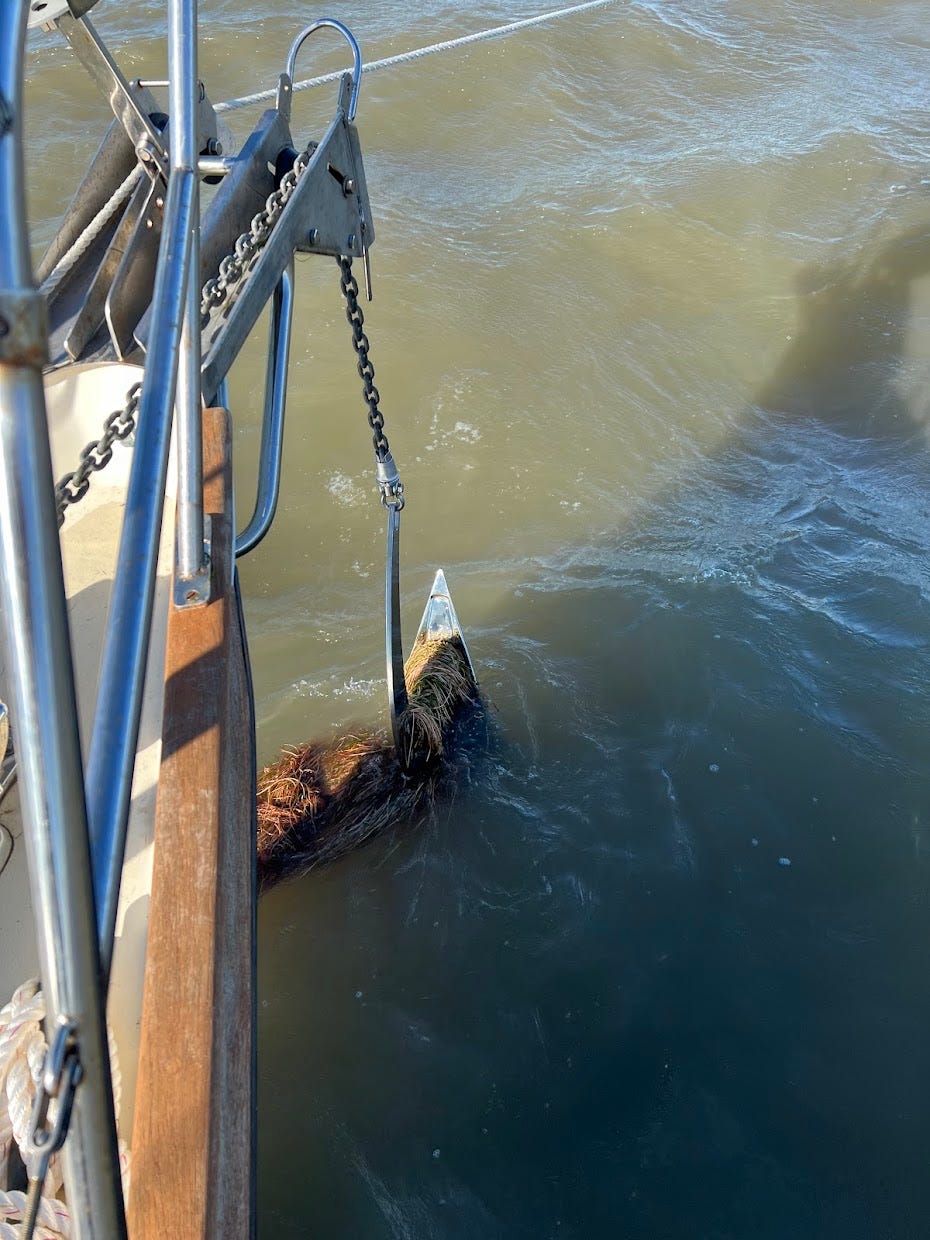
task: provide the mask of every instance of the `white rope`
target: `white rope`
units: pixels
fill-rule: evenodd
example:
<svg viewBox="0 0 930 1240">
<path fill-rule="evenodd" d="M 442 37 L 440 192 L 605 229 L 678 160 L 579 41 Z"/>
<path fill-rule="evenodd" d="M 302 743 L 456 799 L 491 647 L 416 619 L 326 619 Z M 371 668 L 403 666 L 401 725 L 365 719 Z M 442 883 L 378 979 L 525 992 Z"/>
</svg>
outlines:
<svg viewBox="0 0 930 1240">
<path fill-rule="evenodd" d="M 37 1240 L 69 1240 L 72 1236 L 71 1220 L 67 1208 L 63 1202 L 45 1196 L 41 1198 L 38 1216 L 38 1224 L 34 1234 Z M 19 1191 L 8 1193 L 0 1193 L 0 1240 L 21 1240 L 21 1230 L 20 1225 L 26 1204 L 26 1194 Z"/>
<path fill-rule="evenodd" d="M 130 195 L 144 174 L 142 167 L 138 163 L 111 196 L 87 227 L 58 261 L 52 271 L 43 282 L 40 290 L 46 298 L 50 297 L 56 287 L 81 258 L 110 220 L 117 209 Z"/>
<path fill-rule="evenodd" d="M 618 0 L 587 0 L 587 2 L 551 11 L 529 18 L 519 20 L 475 33 L 444 41 L 364 64 L 363 74 L 405 63 L 436 53 L 454 49 L 482 41 L 500 37 L 561 18 L 604 7 L 618 2 Z M 276 88 L 266 90 L 217 104 L 215 110 L 217 114 L 274 99 L 277 93 Z M 295 92 L 309 89 L 341 79 L 345 69 L 295 83 L 293 88 Z"/>
<path fill-rule="evenodd" d="M 19 987 L 9 1002 L 0 1012 L 0 1185 L 6 1182 L 8 1158 L 13 1140 L 22 1151 L 32 1114 L 37 1086 L 45 1060 L 46 1044 L 41 1025 L 45 1013 L 44 1002 L 37 981 L 33 980 Z M 35 1236 L 40 1240 L 70 1240 L 72 1232 L 68 1206 L 57 1196 L 63 1185 L 58 1155 L 51 1159 L 42 1197 Z M 21 1191 L 6 1192 L 0 1187 L 0 1240 L 18 1240 L 26 1197 Z M 115 1040 L 109 1029 L 108 1038 L 115 1109 L 118 1117 L 121 1089 L 121 1080 Z M 118 1152 L 125 1197 L 129 1184 L 129 1152 L 121 1139 Z M 33 1158 L 25 1158 L 26 1172 L 31 1176 L 35 1170 Z"/>
</svg>

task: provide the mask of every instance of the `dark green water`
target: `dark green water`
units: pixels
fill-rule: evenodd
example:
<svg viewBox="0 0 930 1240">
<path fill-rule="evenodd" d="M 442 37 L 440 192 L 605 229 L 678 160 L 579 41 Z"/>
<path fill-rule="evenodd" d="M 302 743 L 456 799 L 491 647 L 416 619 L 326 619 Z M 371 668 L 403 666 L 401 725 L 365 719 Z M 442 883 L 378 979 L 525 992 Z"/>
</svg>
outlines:
<svg viewBox="0 0 930 1240">
<path fill-rule="evenodd" d="M 617 9 L 376 84 L 373 196 L 385 204 L 376 268 L 387 268 L 371 317 L 411 470 L 407 541 L 411 620 L 434 561 L 446 566 L 495 717 L 496 744 L 431 826 L 271 894 L 261 909 L 261 1219 L 265 1234 L 394 1238 L 912 1238 L 930 1235 L 927 940 L 930 936 L 928 397 L 930 226 L 926 14 L 915 5 L 655 4 Z M 321 589 L 293 586 L 282 609 L 258 602 L 259 621 L 316 686 L 320 668 L 283 623 L 295 610 L 332 628 L 331 686 L 378 674 L 376 617 L 360 641 L 345 634 L 360 595 L 338 563 Z M 306 710 L 291 667 L 268 688 L 269 738 Z M 467 21 L 442 11 L 427 35 L 507 17 L 483 7 Z M 302 520 L 314 551 L 333 535 L 309 502 Z M 381 709 L 376 685 L 345 716 Z"/>
<path fill-rule="evenodd" d="M 930 38 L 925 5 L 905 0 L 639 0 L 365 79 L 359 121 L 378 236 L 369 334 L 392 445 L 405 477 L 404 586 L 409 637 L 436 565 L 445 567 L 493 715 L 492 743 L 467 757 L 457 797 L 428 824 L 269 894 L 260 909 L 260 1236 L 375 1239 L 914 1240 L 930 1235 L 930 970 L 930 525 Z M 282 510 L 270 539 L 242 566 L 264 760 L 284 744 L 383 717 L 380 612 L 382 532 L 359 393 L 333 270 L 302 262 Z M 204 3 L 204 72 L 215 100 L 273 84 L 295 27 L 321 14 L 302 5 Z M 372 58 L 531 14 L 534 7 L 392 3 L 339 8 Z M 254 473 L 263 344 L 241 367 L 233 389 L 243 510 Z M 47 135 L 50 169 L 88 124 L 76 108 Z M 142 61 L 155 5 L 126 15 L 125 51 Z M 324 91 L 295 100 L 295 115 L 318 124 L 332 103 Z M 51 214 L 65 194 L 47 170 L 33 172 Z M 307 74 L 342 61 L 308 54 Z M 252 113 L 230 118 L 241 137 Z"/>
</svg>

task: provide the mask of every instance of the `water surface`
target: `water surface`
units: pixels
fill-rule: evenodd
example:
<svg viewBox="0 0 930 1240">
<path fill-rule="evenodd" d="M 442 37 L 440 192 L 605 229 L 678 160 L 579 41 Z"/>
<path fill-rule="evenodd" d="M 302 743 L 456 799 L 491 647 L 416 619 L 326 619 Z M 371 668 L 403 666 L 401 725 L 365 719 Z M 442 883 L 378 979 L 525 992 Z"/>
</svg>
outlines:
<svg viewBox="0 0 930 1240">
<path fill-rule="evenodd" d="M 460 794 L 428 824 L 269 894 L 260 912 L 260 1235 L 388 1240 L 516 1237 L 905 1240 L 930 1233 L 926 944 L 930 930 L 930 644 L 930 387 L 930 46 L 924 5 L 905 1 L 638 0 L 366 78 L 358 118 L 377 230 L 369 335 L 392 446 L 408 489 L 403 531 L 405 619 L 411 632 L 436 565 L 446 569 L 493 714 L 493 741 L 464 768 Z M 381 598 L 383 533 L 359 388 L 331 262 L 301 261 L 282 507 L 272 535 L 241 567 L 258 703 L 260 757 L 346 722 L 383 720 Z M 42 43 L 32 69 L 36 241 L 46 237 L 103 110 L 54 44 Z M 204 2 L 203 72 L 215 100 L 272 85 L 295 28 L 319 14 L 297 4 Z M 332 10 L 355 28 L 369 59 L 534 13 L 533 5 L 392 3 Z M 233 381 L 241 508 L 253 483 L 264 345 L 258 340 Z M 160 73 L 159 5 L 100 14 L 129 72 Z M 318 131 L 333 101 L 325 89 L 294 101 L 298 133 Z M 323 42 L 307 47 L 308 74 L 342 63 Z M 241 140 L 255 111 L 228 118 Z"/>
</svg>

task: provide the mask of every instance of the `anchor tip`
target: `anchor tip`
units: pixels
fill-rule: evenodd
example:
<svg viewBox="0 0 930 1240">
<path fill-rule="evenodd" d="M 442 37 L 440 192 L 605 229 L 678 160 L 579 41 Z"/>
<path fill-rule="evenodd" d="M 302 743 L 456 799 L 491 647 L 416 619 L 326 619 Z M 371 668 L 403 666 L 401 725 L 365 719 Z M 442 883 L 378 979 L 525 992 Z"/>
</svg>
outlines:
<svg viewBox="0 0 930 1240">
<path fill-rule="evenodd" d="M 473 676 L 477 684 L 477 678 L 465 640 L 463 631 L 451 597 L 444 571 L 440 568 L 436 572 L 420 625 L 415 640 L 445 641 L 458 640 L 461 644 Z"/>
</svg>

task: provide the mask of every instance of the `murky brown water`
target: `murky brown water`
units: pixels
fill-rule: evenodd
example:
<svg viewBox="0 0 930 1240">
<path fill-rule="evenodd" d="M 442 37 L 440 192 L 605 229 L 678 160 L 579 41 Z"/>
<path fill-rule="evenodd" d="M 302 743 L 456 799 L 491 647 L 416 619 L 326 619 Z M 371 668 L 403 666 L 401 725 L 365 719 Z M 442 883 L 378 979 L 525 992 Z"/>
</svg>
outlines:
<svg viewBox="0 0 930 1240">
<path fill-rule="evenodd" d="M 409 491 L 403 531 L 405 616 L 411 633 L 435 566 L 445 567 L 495 716 L 495 743 L 433 825 L 272 893 L 261 906 L 260 1233 L 279 1236 L 452 1237 L 921 1237 L 930 1230 L 926 945 L 930 921 L 928 398 L 930 367 L 930 46 L 924 5 L 899 1 L 640 0 L 366 78 L 358 117 L 378 235 L 369 333 L 391 441 Z M 263 757 L 344 721 L 382 718 L 382 527 L 357 379 L 332 262 L 301 262 L 282 506 L 272 535 L 242 566 Z M 101 108 L 60 51 L 41 48 L 32 72 L 32 196 L 40 241 L 92 148 Z M 271 84 L 307 6 L 204 2 L 203 71 L 215 100 Z M 371 58 L 530 14 L 533 8 L 393 4 L 341 9 Z M 250 508 L 264 344 L 258 341 L 234 380 L 240 507 Z M 131 72 L 161 72 L 153 4 L 99 16 Z M 332 100 L 325 89 L 295 102 L 295 115 L 321 125 Z M 306 72 L 334 66 L 319 44 Z"/>
</svg>

